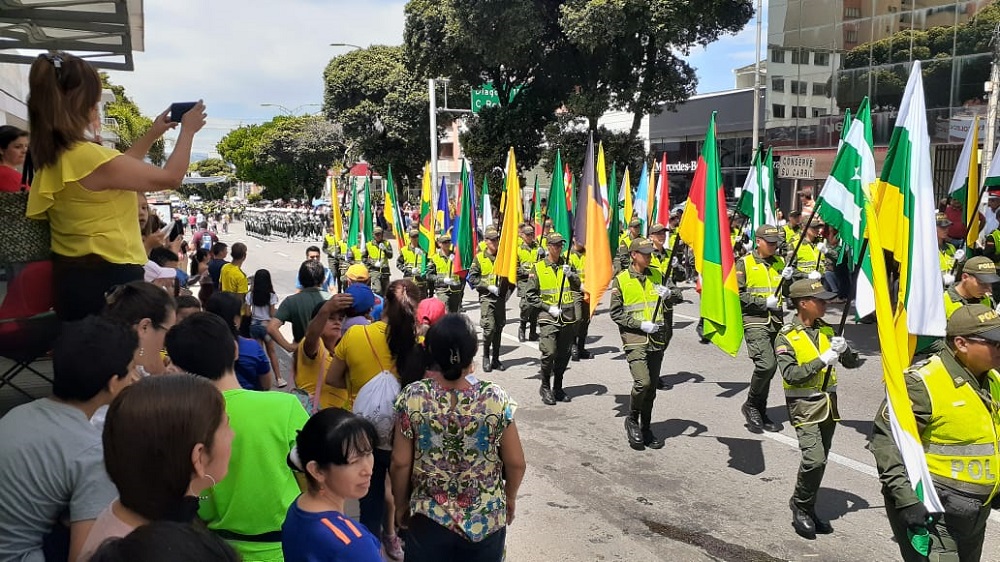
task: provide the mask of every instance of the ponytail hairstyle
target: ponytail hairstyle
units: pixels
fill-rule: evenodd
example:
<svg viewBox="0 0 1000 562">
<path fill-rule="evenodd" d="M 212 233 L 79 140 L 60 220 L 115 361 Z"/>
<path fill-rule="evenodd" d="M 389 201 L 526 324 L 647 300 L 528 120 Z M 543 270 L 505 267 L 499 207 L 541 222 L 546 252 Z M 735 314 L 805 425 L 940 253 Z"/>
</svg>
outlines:
<svg viewBox="0 0 1000 562">
<path fill-rule="evenodd" d="M 431 359 L 446 380 L 453 381 L 458 380 L 462 374 L 472 363 L 478 348 L 478 342 L 475 329 L 468 317 L 457 313 L 452 313 L 446 315 L 431 327 L 425 338 L 425 344 Z"/>
<path fill-rule="evenodd" d="M 383 318 L 387 324 L 387 344 L 396 366 L 406 363 L 417 342 L 416 333 L 416 311 L 419 300 L 419 291 L 414 282 L 408 279 L 400 279 L 390 283 L 386 292 Z"/>
<path fill-rule="evenodd" d="M 101 78 L 93 67 L 82 59 L 65 52 L 41 53 L 31 65 L 29 75 L 28 115 L 31 128 L 29 147 L 35 169 L 42 169 L 55 164 L 61 154 L 77 143 L 87 140 L 85 132 L 92 122 L 92 116 L 100 99 L 102 88 Z"/>
<path fill-rule="evenodd" d="M 315 491 L 320 490 L 321 484 L 309 470 L 308 465 L 315 461 L 319 470 L 326 470 L 332 465 L 341 466 L 349 464 L 352 458 L 371 454 L 378 445 L 378 434 L 373 424 L 365 418 L 339 408 L 327 408 L 318 412 L 309 419 L 298 433 L 295 442 L 286 460 L 290 468 L 305 475 L 310 490 Z"/>
</svg>

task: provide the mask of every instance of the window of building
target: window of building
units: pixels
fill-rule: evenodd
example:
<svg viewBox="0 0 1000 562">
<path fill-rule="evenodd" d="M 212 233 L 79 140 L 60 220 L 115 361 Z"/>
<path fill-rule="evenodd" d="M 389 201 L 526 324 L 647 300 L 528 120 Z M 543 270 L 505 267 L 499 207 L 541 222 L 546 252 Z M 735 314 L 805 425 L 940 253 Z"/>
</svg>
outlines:
<svg viewBox="0 0 1000 562">
<path fill-rule="evenodd" d="M 815 96 L 827 96 L 827 87 L 826 83 L 812 83 L 812 94 Z"/>
<path fill-rule="evenodd" d="M 785 92 L 785 81 L 783 77 L 772 77 L 772 81 L 771 88 L 773 92 Z"/>
<path fill-rule="evenodd" d="M 792 106 L 792 118 L 806 118 L 806 107 L 802 106 Z"/>
<path fill-rule="evenodd" d="M 856 19 L 861 17 L 861 9 L 858 7 L 845 7 L 844 15 L 845 19 Z"/>
<path fill-rule="evenodd" d="M 828 114 L 827 110 L 824 108 L 813 108 L 812 111 L 812 117 L 816 118 L 824 116 Z"/>
<path fill-rule="evenodd" d="M 772 117 L 776 119 L 781 119 L 785 118 L 785 106 L 781 104 L 772 104 Z"/>
<path fill-rule="evenodd" d="M 449 142 L 450 143 L 440 143 L 439 148 L 439 158 L 445 159 L 449 159 L 454 158 L 454 144 Z"/>
<path fill-rule="evenodd" d="M 778 63 L 785 63 L 785 52 L 780 49 L 774 49 L 771 53 L 771 62 Z"/>
<path fill-rule="evenodd" d="M 818 52 L 814 54 L 813 64 L 817 66 L 829 66 L 829 60 L 830 56 L 829 53 Z"/>
<path fill-rule="evenodd" d="M 794 49 L 791 54 L 791 64 L 796 65 L 809 64 L 809 51 L 805 51 L 800 49 Z"/>
<path fill-rule="evenodd" d="M 848 43 L 857 43 L 858 39 L 858 30 L 845 30 L 845 41 Z"/>
<path fill-rule="evenodd" d="M 793 80 L 790 85 L 791 87 L 791 93 L 795 95 L 808 95 L 809 92 L 808 83 L 803 81 L 799 81 Z"/>
</svg>

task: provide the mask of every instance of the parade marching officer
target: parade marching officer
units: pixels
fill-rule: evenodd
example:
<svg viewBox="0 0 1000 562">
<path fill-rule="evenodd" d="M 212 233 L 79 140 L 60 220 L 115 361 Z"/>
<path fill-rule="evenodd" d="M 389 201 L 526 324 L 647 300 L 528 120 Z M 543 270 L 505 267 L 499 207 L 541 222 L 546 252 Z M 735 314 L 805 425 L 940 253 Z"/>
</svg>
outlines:
<svg viewBox="0 0 1000 562">
<path fill-rule="evenodd" d="M 799 244 L 797 252 L 793 257 L 792 253 L 796 250 L 795 246 L 789 246 L 787 260 L 791 261 L 794 267 L 793 280 L 805 279 L 818 280 L 822 278 L 824 271 L 824 263 L 823 258 L 826 248 L 826 244 L 819 240 L 820 230 L 823 225 L 817 215 L 808 225 Z"/>
<path fill-rule="evenodd" d="M 437 238 L 438 250 L 429 260 L 427 272 L 428 286 L 435 286 L 435 296 L 445 304 L 449 313 L 456 313 L 461 311 L 464 288 L 462 280 L 452 271 L 453 267 L 452 241 L 450 234 L 444 233 Z"/>
<path fill-rule="evenodd" d="M 326 253 L 328 262 L 329 269 L 336 278 L 336 283 L 339 293 L 340 291 L 342 271 L 340 265 L 342 258 L 341 244 L 335 234 L 340 235 L 340 233 L 335 233 L 333 224 L 324 238 L 322 250 Z M 344 270 L 347 270 L 345 265 Z"/>
<path fill-rule="evenodd" d="M 590 311 L 590 296 L 588 292 L 581 289 L 579 310 L 575 343 L 571 352 L 571 361 L 577 361 L 592 358 L 592 354 L 586 350 L 586 340 L 588 335 L 591 318 Z M 581 288 L 585 281 L 585 247 L 577 242 L 573 242 L 570 254 L 570 264 L 579 275 Z"/>
<path fill-rule="evenodd" d="M 741 409 L 751 431 L 779 431 L 781 427 L 768 418 L 766 410 L 771 381 L 777 367 L 773 344 L 783 323 L 782 294 L 774 295 L 783 279 L 790 280 L 793 272 L 776 253 L 778 244 L 782 239 L 782 234 L 775 226 L 763 225 L 756 230 L 756 248 L 736 262 L 737 279 L 743 316 L 744 334 L 747 352 L 754 365 L 747 398 Z"/>
<path fill-rule="evenodd" d="M 637 219 L 631 219 L 628 225 L 627 231 L 623 233 L 619 241 L 619 245 L 613 267 L 615 274 L 625 270 L 630 266 L 630 253 L 629 249 L 633 240 L 640 237 L 641 222 Z"/>
<path fill-rule="evenodd" d="M 664 353 L 672 334 L 672 313 L 667 313 L 669 306 L 680 301 L 681 295 L 663 276 L 659 270 L 650 266 L 654 245 L 646 239 L 636 238 L 630 245 L 630 267 L 616 275 L 612 282 L 610 302 L 610 316 L 619 328 L 622 344 L 633 380 L 629 412 L 625 420 L 626 436 L 632 449 L 641 450 L 646 447 L 657 449 L 664 447 L 664 442 L 653 434 L 650 427 L 652 409 Z"/>
<path fill-rule="evenodd" d="M 911 485 L 899 448 L 893 437 L 886 402 L 882 404 L 876 417 L 869 447 L 876 460 L 888 517 L 903 559 L 908 562 L 933 560 L 952 561 L 977 561 L 981 559 L 984 535 L 991 506 L 996 507 L 1000 468 L 1000 379 L 995 369 L 1000 367 L 1000 317 L 993 310 L 978 304 L 970 304 L 955 311 L 948 320 L 946 330 L 946 349 L 923 362 L 915 364 L 905 372 L 906 387 L 930 475 L 945 511 L 932 519 Z M 916 551 L 908 537 L 908 531 L 922 534 L 929 530 L 930 554 L 926 557 Z"/>
<path fill-rule="evenodd" d="M 393 256 L 393 252 L 390 244 L 384 238 L 384 230 L 380 227 L 376 226 L 373 230 L 373 240 L 367 242 L 366 247 L 366 259 L 365 263 L 372 275 L 373 279 L 372 285 L 375 292 L 381 296 L 385 296 L 389 283 L 391 273 L 390 266 L 390 261 Z"/>
<path fill-rule="evenodd" d="M 468 283 L 479 292 L 481 315 L 480 323 L 483 333 L 483 372 L 490 372 L 494 369 L 503 370 L 503 364 L 499 361 L 500 343 L 503 327 L 506 322 L 506 296 L 505 283 L 500 283 L 495 271 L 495 262 L 498 248 L 499 232 L 491 226 L 486 228 L 484 235 L 486 246 L 484 250 L 478 253 L 469 270 Z"/>
<path fill-rule="evenodd" d="M 554 405 L 557 401 L 566 402 L 571 401 L 563 390 L 563 377 L 570 358 L 570 351 L 576 332 L 576 314 L 581 288 L 578 273 L 562 257 L 565 241 L 560 233 L 551 233 L 547 238 L 547 257 L 535 264 L 533 277 L 529 279 L 529 285 L 524 297 L 528 304 L 539 311 L 538 319 L 541 329 L 539 348 L 541 355 L 541 373 L 542 381 L 539 393 L 546 405 Z"/>
<path fill-rule="evenodd" d="M 400 248 L 400 254 L 397 260 L 397 268 L 403 273 L 404 277 L 412 279 L 420 291 L 420 299 L 428 296 L 426 280 L 422 274 L 424 253 L 422 249 L 419 245 L 419 230 L 415 229 L 411 229 L 408 234 L 409 240 L 409 245 Z"/>
<path fill-rule="evenodd" d="M 828 301 L 837 295 L 826 290 L 819 280 L 799 280 L 791 284 L 789 294 L 796 312 L 794 319 L 781 330 L 775 341 L 775 353 L 782 378 L 789 419 L 796 431 L 802 456 L 794 492 L 790 501 L 793 528 L 801 536 L 814 539 L 816 533 L 829 534 L 833 530 L 829 522 L 819 518 L 815 512 L 816 499 L 824 474 L 836 424 L 840 419 L 837 407 L 837 380 L 835 363 L 839 361 L 845 368 L 856 368 L 861 364 L 857 353 L 850 349 L 843 337 L 835 336 L 832 327 L 823 321 Z"/>
<path fill-rule="evenodd" d="M 953 272 L 955 264 L 962 261 L 965 255 L 965 250 L 957 250 L 955 246 L 950 243 L 947 234 L 947 230 L 953 223 L 948 219 L 946 214 L 940 212 L 936 214 L 936 224 L 939 249 L 939 263 L 942 274 L 942 279 L 945 287 L 949 286 L 956 280 Z"/>
<path fill-rule="evenodd" d="M 944 296 L 945 311 L 948 318 L 960 307 L 974 303 L 978 303 L 991 308 L 995 307 L 991 294 L 992 284 L 1000 282 L 995 263 L 985 256 L 977 256 L 969 259 L 964 263 L 961 272 L 961 279 L 946 290 Z"/>
<path fill-rule="evenodd" d="M 520 299 L 520 320 L 518 332 L 518 338 L 520 342 L 526 341 L 525 331 L 530 328 L 530 333 L 527 339 L 534 341 L 538 340 L 537 326 L 539 310 L 535 307 L 530 305 L 525 297 L 527 289 L 533 279 L 535 265 L 544 254 L 544 249 L 540 249 L 535 239 L 534 227 L 528 225 L 523 225 L 520 232 L 522 240 L 517 252 L 517 292 Z"/>
</svg>

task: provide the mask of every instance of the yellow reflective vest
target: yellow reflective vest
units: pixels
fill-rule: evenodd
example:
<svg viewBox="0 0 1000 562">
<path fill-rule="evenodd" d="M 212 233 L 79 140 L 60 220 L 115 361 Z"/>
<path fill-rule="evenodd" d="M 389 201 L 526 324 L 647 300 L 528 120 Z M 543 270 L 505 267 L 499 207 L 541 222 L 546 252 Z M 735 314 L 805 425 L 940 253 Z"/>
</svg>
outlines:
<svg viewBox="0 0 1000 562">
<path fill-rule="evenodd" d="M 743 257 L 746 275 L 746 291 L 752 295 L 764 298 L 774 295 L 776 288 L 781 284 L 781 273 L 785 266 L 784 260 L 776 256 L 773 264 L 769 267 L 767 263 L 757 261 L 752 252 Z M 744 316 L 744 326 L 769 324 L 772 320 L 781 320 L 781 316 L 768 311 L 766 321 L 762 316 L 758 321 L 756 316 Z M 778 298 L 778 304 L 779 310 L 783 305 L 783 296 L 779 291 Z"/>
<path fill-rule="evenodd" d="M 991 309 L 996 308 L 989 294 L 986 295 L 978 301 L 968 301 L 959 295 L 957 291 L 954 287 L 949 287 L 944 293 L 944 303 L 946 314 L 946 318 L 950 318 L 955 311 L 964 306 L 973 302 L 977 302 Z"/>
<path fill-rule="evenodd" d="M 940 269 L 943 274 L 949 274 L 953 271 L 955 264 L 955 260 L 954 256 L 956 252 L 955 246 L 950 243 L 945 243 L 944 248 L 939 248 L 939 253 Z"/>
<path fill-rule="evenodd" d="M 522 243 L 518 248 L 517 252 L 518 266 L 518 280 L 526 280 L 530 272 L 540 260 L 538 246 L 532 246 Z"/>
<path fill-rule="evenodd" d="M 821 354 L 830 349 L 830 339 L 835 336 L 832 327 L 825 325 L 818 330 L 818 345 L 814 343 L 805 331 L 797 327 L 786 328 L 782 333 L 793 349 L 798 366 L 804 365 L 819 358 Z M 823 368 L 815 375 L 803 381 L 793 384 L 782 378 L 786 397 L 793 398 L 815 398 L 823 394 L 822 388 L 827 368 Z M 832 366 L 826 392 L 836 392 L 837 388 L 836 366 Z"/>
<path fill-rule="evenodd" d="M 796 255 L 795 266 L 797 271 L 808 274 L 814 271 L 818 271 L 822 273 L 824 269 L 824 265 L 822 261 L 822 256 L 815 244 L 807 241 L 803 241 Z"/>
<path fill-rule="evenodd" d="M 627 270 L 619 273 L 616 277 L 617 283 L 622 297 L 624 312 L 638 322 L 649 321 L 661 324 L 665 323 L 664 313 L 667 306 L 661 305 L 655 319 L 653 315 L 659 298 L 654 287 L 663 283 L 661 272 L 651 267 L 642 283 Z M 665 342 L 662 332 L 651 334 L 638 334 L 622 331 L 623 349 L 630 349 L 640 347 L 651 343 L 662 346 Z"/>
</svg>

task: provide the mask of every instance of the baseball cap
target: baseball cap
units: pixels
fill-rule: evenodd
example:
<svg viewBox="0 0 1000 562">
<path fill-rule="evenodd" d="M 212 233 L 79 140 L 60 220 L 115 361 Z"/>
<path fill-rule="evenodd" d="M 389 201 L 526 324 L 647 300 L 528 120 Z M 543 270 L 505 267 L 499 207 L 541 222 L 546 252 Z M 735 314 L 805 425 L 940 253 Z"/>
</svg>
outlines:
<svg viewBox="0 0 1000 562">
<path fill-rule="evenodd" d="M 794 210 L 789 213 L 789 218 L 797 218 L 801 217 L 802 213 L 800 210 Z"/>
<path fill-rule="evenodd" d="M 380 227 L 376 226 L 373 230 L 373 234 L 383 234 L 384 230 Z"/>
<path fill-rule="evenodd" d="M 158 279 L 175 279 L 177 276 L 177 271 L 175 268 L 163 267 L 152 261 L 148 261 L 144 266 L 144 281 L 148 282 L 152 282 Z"/>
<path fill-rule="evenodd" d="M 535 228 L 530 225 L 522 225 L 520 229 L 521 233 L 526 234 L 534 234 L 535 230 L 533 229 Z"/>
<path fill-rule="evenodd" d="M 361 284 L 353 284 L 346 289 L 345 293 L 351 295 L 353 299 L 352 305 L 347 313 L 347 317 L 362 316 L 371 311 L 375 304 L 375 299 L 373 291 L 369 286 Z"/>
<path fill-rule="evenodd" d="M 654 223 L 651 227 L 648 234 L 655 234 L 663 232 L 667 230 L 665 226 L 659 223 Z"/>
<path fill-rule="evenodd" d="M 966 305 L 957 309 L 947 321 L 946 332 L 947 337 L 960 336 L 974 336 L 993 341 L 1000 341 L 1000 315 L 985 305 L 976 303 Z"/>
<path fill-rule="evenodd" d="M 818 280 L 802 279 L 792 283 L 789 289 L 789 296 L 792 298 L 815 298 L 823 300 L 828 300 L 834 298 L 835 294 L 826 290 L 822 283 Z"/>
<path fill-rule="evenodd" d="M 637 219 L 633 219 L 629 222 L 628 226 L 631 227 L 639 227 L 641 226 L 641 222 Z"/>
<path fill-rule="evenodd" d="M 408 233 L 409 237 L 413 238 L 414 237 L 419 237 L 420 233 L 419 230 L 415 229 L 411 229 Z"/>
<path fill-rule="evenodd" d="M 492 227 L 486 227 L 484 234 L 484 238 L 488 240 L 494 240 L 500 237 L 499 233 L 496 228 Z"/>
<path fill-rule="evenodd" d="M 440 234 L 437 238 L 437 242 L 440 243 L 451 243 L 452 239 L 450 235 L 446 233 L 442 233 L 444 234 Z"/>
<path fill-rule="evenodd" d="M 1000 276 L 997 275 L 996 266 L 990 259 L 984 256 L 975 256 L 966 261 L 961 272 L 970 274 L 976 277 L 978 281 L 985 283 L 995 283 L 1000 282 Z"/>
<path fill-rule="evenodd" d="M 766 242 L 775 243 L 781 242 L 783 239 L 783 233 L 775 226 L 765 224 L 757 228 L 754 235 L 758 238 L 764 239 Z"/>
<path fill-rule="evenodd" d="M 944 228 L 951 226 L 953 223 L 946 215 L 945 213 L 940 213 L 940 212 L 936 214 L 936 226 Z"/>
<path fill-rule="evenodd" d="M 361 280 L 361 282 L 370 280 L 370 277 L 368 269 L 364 264 L 354 264 L 349 266 L 346 272 L 346 276 L 348 280 L 357 282 Z"/>
<path fill-rule="evenodd" d="M 552 245 L 560 245 L 565 243 L 565 240 L 561 234 L 557 232 L 549 233 L 546 238 L 547 244 Z"/>
<path fill-rule="evenodd" d="M 431 297 L 421 300 L 417 307 L 416 318 L 418 324 L 432 325 L 446 314 L 446 308 L 444 303 L 440 300 L 434 297 Z"/>
<path fill-rule="evenodd" d="M 644 238 L 636 238 L 631 243 L 629 247 L 629 252 L 638 252 L 644 254 L 650 254 L 655 250 L 652 242 Z"/>
</svg>

